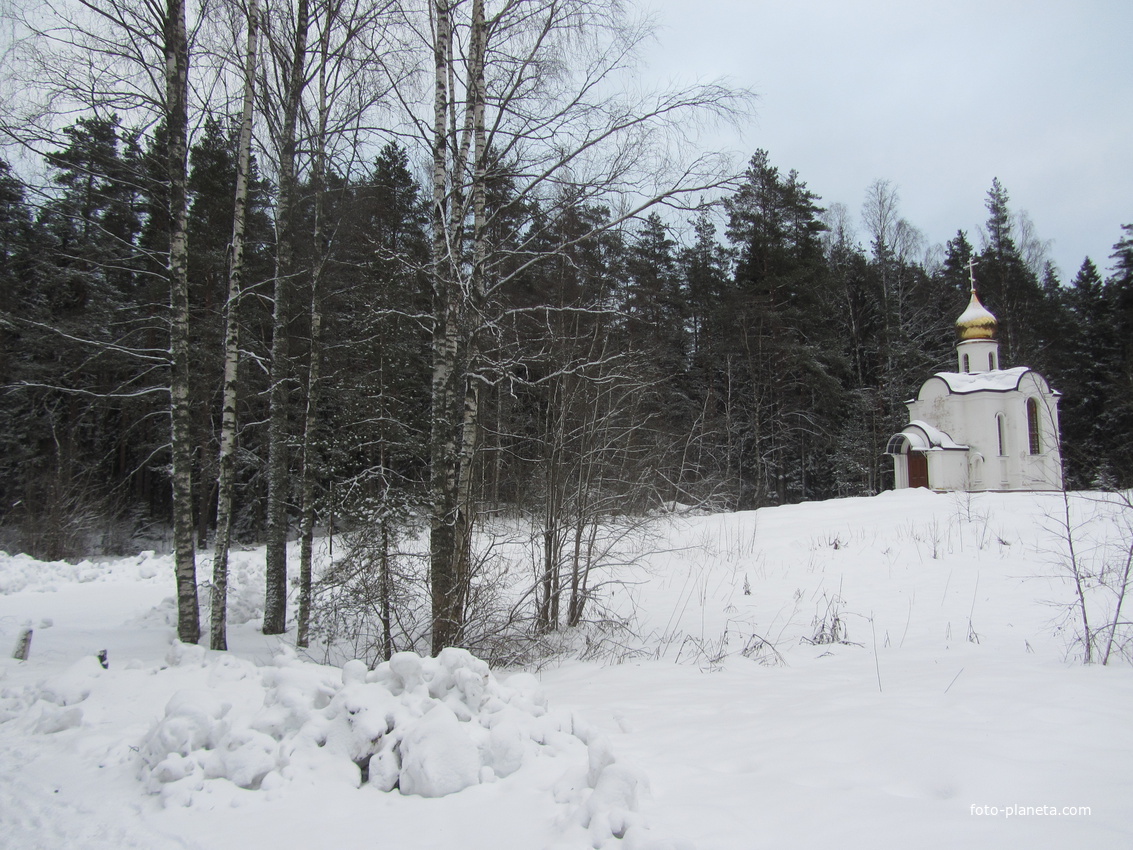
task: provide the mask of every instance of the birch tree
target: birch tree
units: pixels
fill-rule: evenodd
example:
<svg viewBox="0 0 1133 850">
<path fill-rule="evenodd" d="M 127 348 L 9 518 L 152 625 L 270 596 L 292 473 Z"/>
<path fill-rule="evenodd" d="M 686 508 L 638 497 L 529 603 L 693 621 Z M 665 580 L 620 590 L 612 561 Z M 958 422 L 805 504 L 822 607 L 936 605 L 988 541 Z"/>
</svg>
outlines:
<svg viewBox="0 0 1133 850">
<path fill-rule="evenodd" d="M 243 71 L 243 96 L 238 145 L 233 227 L 228 266 L 228 294 L 225 309 L 225 336 L 224 369 L 217 490 L 217 528 L 214 549 L 210 634 L 210 647 L 215 650 L 226 650 L 227 569 L 232 533 L 235 456 L 237 433 L 237 401 L 240 354 L 240 332 L 239 309 L 243 287 L 246 219 L 249 191 L 254 102 L 254 84 L 257 65 L 259 33 L 259 9 L 257 0 L 250 0 L 247 12 L 247 33 Z"/>
<path fill-rule="evenodd" d="M 187 28 L 184 0 L 168 0 L 164 22 L 165 79 L 166 83 L 165 120 L 168 135 L 167 170 L 170 204 L 170 242 L 168 263 L 171 310 L 170 348 L 171 352 L 171 376 L 170 383 L 174 538 L 178 607 L 178 636 L 183 642 L 196 643 L 200 637 L 200 623 L 196 582 L 192 488 L 193 447 L 191 421 L 192 405 L 189 387 L 190 332 L 189 321 L 187 219 L 188 82 L 189 60 Z"/>
<path fill-rule="evenodd" d="M 315 511 L 315 456 L 317 440 L 318 410 L 322 360 L 322 331 L 323 319 L 322 292 L 323 274 L 327 259 L 326 189 L 328 150 L 328 128 L 330 104 L 331 42 L 342 4 L 328 5 L 318 41 L 318 88 L 315 121 L 312 184 L 314 198 L 313 251 L 310 287 L 310 345 L 303 433 L 301 474 L 300 567 L 299 597 L 296 644 L 300 647 L 308 646 L 310 617 Z"/>
<path fill-rule="evenodd" d="M 289 297 L 295 273 L 295 235 L 292 230 L 296 203 L 297 128 L 303 93 L 308 81 L 306 65 L 308 57 L 307 40 L 310 21 L 310 0 L 298 0 L 289 50 L 277 42 L 275 46 L 286 82 L 282 99 L 282 120 L 274 132 L 278 152 L 276 218 L 276 258 L 272 331 L 268 440 L 266 545 L 264 634 L 281 634 L 286 628 L 287 570 L 286 548 L 288 525 L 286 498 L 290 488 L 288 469 L 287 427 L 290 373 L 289 354 Z"/>
<path fill-rule="evenodd" d="M 659 203 L 677 205 L 724 183 L 730 176 L 729 166 L 716 156 L 682 158 L 701 119 L 732 117 L 746 110 L 748 95 L 717 84 L 657 93 L 636 90 L 628 75 L 648 28 L 628 18 L 621 4 L 586 0 L 506 0 L 490 5 L 483 0 L 431 0 L 428 35 L 433 61 L 432 122 L 415 124 L 432 151 L 432 257 L 429 269 L 434 292 L 432 402 L 430 449 L 430 547 L 434 652 L 461 641 L 472 579 L 470 549 L 474 515 L 473 470 L 479 433 L 480 391 L 500 375 L 482 356 L 485 337 L 500 327 L 495 292 L 538 259 L 528 253 L 536 240 L 548 241 L 535 227 L 494 237 L 497 212 L 487 209 L 485 190 L 490 181 L 508 178 L 515 188 L 515 203 L 543 202 L 553 214 L 555 203 L 603 201 L 616 211 L 599 229 L 616 227 Z M 542 254 L 566 247 L 555 243 Z"/>
<path fill-rule="evenodd" d="M 300 647 L 307 647 L 310 619 L 315 510 L 315 462 L 317 417 L 322 359 L 322 278 L 327 255 L 325 209 L 327 102 L 327 87 L 326 74 L 329 26 L 320 39 L 319 101 L 313 175 L 314 210 L 313 257 L 310 287 L 310 347 L 302 445 L 300 545 L 300 581 L 296 644 Z"/>
</svg>

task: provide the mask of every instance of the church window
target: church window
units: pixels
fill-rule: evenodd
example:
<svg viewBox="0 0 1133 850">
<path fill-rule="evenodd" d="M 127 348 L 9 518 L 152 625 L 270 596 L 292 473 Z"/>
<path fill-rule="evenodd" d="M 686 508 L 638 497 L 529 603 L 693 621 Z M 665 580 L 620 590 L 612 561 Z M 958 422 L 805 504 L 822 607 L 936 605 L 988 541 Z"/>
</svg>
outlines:
<svg viewBox="0 0 1133 850">
<path fill-rule="evenodd" d="M 1037 455 L 1041 453 L 1040 427 L 1038 402 L 1033 398 L 1029 398 L 1026 405 L 1027 409 L 1028 434 L 1029 438 L 1029 450 L 1031 455 Z"/>
<path fill-rule="evenodd" d="M 889 442 L 886 449 L 886 454 L 890 455 L 894 455 L 907 453 L 909 444 L 908 440 L 904 434 L 897 434 L 892 437 Z"/>
<path fill-rule="evenodd" d="M 1005 430 L 1004 418 L 1002 414 L 997 414 L 996 419 L 996 423 L 998 443 L 998 455 L 1002 457 L 1006 455 Z"/>
<path fill-rule="evenodd" d="M 989 368 L 990 371 L 995 371 L 997 367 L 996 366 L 996 356 L 994 352 L 989 352 L 988 358 Z"/>
<path fill-rule="evenodd" d="M 963 354 L 963 371 L 966 373 L 970 372 L 970 358 L 968 354 Z"/>
</svg>

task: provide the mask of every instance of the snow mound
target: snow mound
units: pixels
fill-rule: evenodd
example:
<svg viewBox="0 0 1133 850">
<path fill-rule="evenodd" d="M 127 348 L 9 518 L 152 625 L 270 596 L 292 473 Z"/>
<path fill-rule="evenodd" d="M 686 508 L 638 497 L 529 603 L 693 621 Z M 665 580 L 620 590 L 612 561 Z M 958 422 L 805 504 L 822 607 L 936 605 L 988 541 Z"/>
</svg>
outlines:
<svg viewBox="0 0 1133 850">
<path fill-rule="evenodd" d="M 81 658 L 64 671 L 42 681 L 39 685 L 39 698 L 54 703 L 59 706 L 72 706 L 87 699 L 92 691 L 95 681 L 104 671 L 97 658 L 93 656 L 86 656 Z"/>
<path fill-rule="evenodd" d="M 381 790 L 425 797 L 441 797 L 513 774 L 549 737 L 561 732 L 531 677 L 516 676 L 516 687 L 502 685 L 481 660 L 462 649 L 448 648 L 432 659 L 403 651 L 370 672 L 360 661 L 349 661 L 341 670 L 304 663 L 288 652 L 277 657 L 273 666 L 262 668 L 229 656 L 216 656 L 194 646 L 174 644 L 166 659 L 169 666 L 205 668 L 213 684 L 242 680 L 262 697 L 235 701 L 220 698 L 221 688 L 184 689 L 175 693 L 139 747 L 141 779 L 150 793 L 160 794 L 167 805 L 191 806 L 213 780 L 225 780 L 245 790 L 274 789 L 284 782 L 337 780 L 358 787 L 367 783 Z"/>
<path fill-rule="evenodd" d="M 650 797 L 649 783 L 644 773 L 634 767 L 618 762 L 608 737 L 577 717 L 572 720 L 572 734 L 587 744 L 588 765 L 562 776 L 553 791 L 559 802 L 573 805 L 572 826 L 582 831 L 588 844 L 596 849 L 624 846 L 633 850 L 692 850 L 690 845 L 659 838 L 653 833 L 639 812 L 641 801 Z"/>
<path fill-rule="evenodd" d="M 76 564 L 65 561 L 41 561 L 23 553 L 13 554 L 0 551 L 0 596 L 14 594 L 25 590 L 51 592 L 61 585 L 111 581 L 158 581 L 172 569 L 169 556 L 158 556 L 152 551 L 144 551 L 135 556 L 96 562 L 83 560 Z"/>
<path fill-rule="evenodd" d="M 65 669 L 40 680 L 35 684 L 17 688 L 8 687 L 0 688 L 0 722 L 21 721 L 20 727 L 33 734 L 52 734 L 81 727 L 83 723 L 83 709 L 79 704 L 85 702 L 91 694 L 104 671 L 98 659 L 92 656 L 81 658 Z M 6 668 L 24 663 L 8 659 L 0 670 L 0 682 L 6 677 Z"/>
</svg>

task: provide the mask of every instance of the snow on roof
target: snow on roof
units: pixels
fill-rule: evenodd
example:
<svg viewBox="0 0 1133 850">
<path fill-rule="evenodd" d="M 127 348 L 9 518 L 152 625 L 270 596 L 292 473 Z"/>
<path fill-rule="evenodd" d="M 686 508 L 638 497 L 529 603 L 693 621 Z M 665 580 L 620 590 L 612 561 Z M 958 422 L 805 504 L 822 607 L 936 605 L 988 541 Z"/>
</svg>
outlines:
<svg viewBox="0 0 1133 850">
<path fill-rule="evenodd" d="M 1028 367 L 1022 366 L 1009 369 L 967 373 L 951 372 L 938 372 L 933 376 L 944 380 L 952 394 L 965 394 L 983 391 L 1002 392 L 1017 390 L 1024 374 L 1032 370 Z"/>
<path fill-rule="evenodd" d="M 969 450 L 968 446 L 957 443 L 946 433 L 935 427 L 921 420 L 913 420 L 901 431 L 918 450 Z M 922 433 L 918 434 L 910 429 L 918 429 Z"/>
<path fill-rule="evenodd" d="M 996 317 L 982 305 L 979 300 L 973 285 L 970 302 L 966 309 L 956 321 L 956 326 L 961 335 L 961 339 L 994 339 L 998 323 Z"/>
</svg>

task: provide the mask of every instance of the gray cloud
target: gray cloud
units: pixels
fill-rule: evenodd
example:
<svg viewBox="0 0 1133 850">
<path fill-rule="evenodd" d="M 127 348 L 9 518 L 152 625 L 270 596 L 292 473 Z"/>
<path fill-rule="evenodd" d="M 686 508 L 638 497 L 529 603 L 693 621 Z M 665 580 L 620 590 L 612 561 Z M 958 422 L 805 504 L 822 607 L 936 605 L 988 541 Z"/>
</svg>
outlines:
<svg viewBox="0 0 1133 850">
<path fill-rule="evenodd" d="M 794 168 L 826 204 L 841 202 L 856 212 L 871 181 L 888 179 L 901 193 L 901 213 L 933 242 L 944 242 L 962 228 L 978 246 L 978 229 L 986 218 L 984 199 L 996 176 L 1009 191 L 1014 211 L 1028 211 L 1041 238 L 1053 240 L 1051 256 L 1069 281 L 1087 254 L 1104 270 L 1123 223 L 1133 222 L 1133 54 L 1128 45 L 1133 29 L 1133 4 L 1125 0 L 960 0 L 944 3 L 889 0 L 645 0 L 661 25 L 658 46 L 646 58 L 653 76 L 684 81 L 725 76 L 760 93 L 756 122 L 729 144 L 748 154 L 762 146 L 781 169 Z"/>
</svg>

